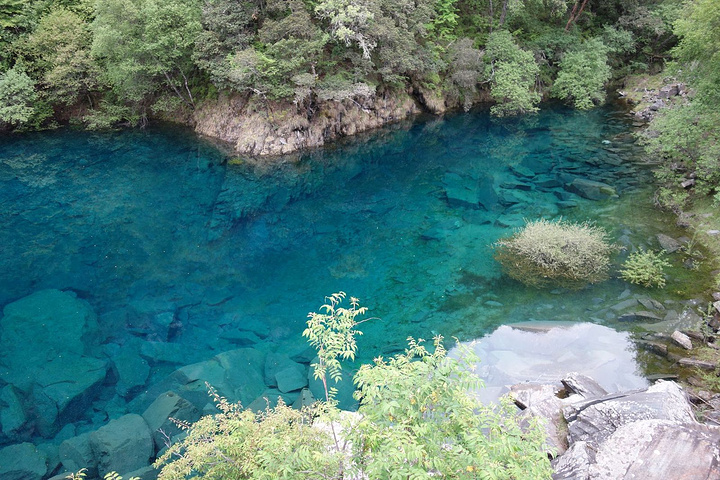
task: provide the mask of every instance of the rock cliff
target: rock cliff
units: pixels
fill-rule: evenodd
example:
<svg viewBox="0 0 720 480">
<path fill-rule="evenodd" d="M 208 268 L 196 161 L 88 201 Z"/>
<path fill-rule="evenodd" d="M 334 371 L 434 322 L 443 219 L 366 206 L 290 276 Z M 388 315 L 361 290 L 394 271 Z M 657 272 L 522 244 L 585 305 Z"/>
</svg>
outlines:
<svg viewBox="0 0 720 480">
<path fill-rule="evenodd" d="M 301 108 L 289 101 L 273 102 L 238 94 L 230 95 L 221 95 L 215 100 L 205 102 L 196 109 L 194 117 L 195 128 L 198 133 L 230 143 L 237 154 L 263 156 L 287 154 L 301 149 L 321 146 L 331 140 L 365 131 L 406 118 L 421 111 L 417 102 L 407 93 L 376 95 L 370 98 L 347 99 L 342 101 L 326 101 L 308 108 Z"/>
</svg>

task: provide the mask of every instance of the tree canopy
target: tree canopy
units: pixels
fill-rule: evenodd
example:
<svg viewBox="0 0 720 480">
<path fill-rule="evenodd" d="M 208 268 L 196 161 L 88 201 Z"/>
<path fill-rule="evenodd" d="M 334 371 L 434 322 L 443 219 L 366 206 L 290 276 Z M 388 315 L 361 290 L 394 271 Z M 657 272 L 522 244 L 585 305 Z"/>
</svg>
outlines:
<svg viewBox="0 0 720 480">
<path fill-rule="evenodd" d="M 555 95 L 580 108 L 589 108 L 602 100 L 604 86 L 615 68 L 620 74 L 650 68 L 662 62 L 674 39 L 670 32 L 676 0 L 635 0 L 631 2 L 588 0 L 304 0 L 1 0 L 0 5 L 0 74 L 18 66 L 35 84 L 36 100 L 61 109 L 82 103 L 87 122 L 95 125 L 102 114 L 107 119 L 138 119 L 163 109 L 191 111 L 200 103 L 222 91 L 267 100 L 294 101 L 298 109 L 311 112 L 316 102 L 341 101 L 396 90 L 406 92 L 431 91 L 449 103 L 469 108 L 484 89 L 495 102 L 491 113 L 504 116 L 536 112 L 540 99 Z M 717 44 L 711 21 L 697 31 L 687 26 L 690 18 L 714 18 L 717 8 L 712 1 L 698 1 L 676 25 L 685 42 L 676 52 L 682 57 L 699 56 L 698 46 Z M 711 66 L 718 59 L 705 55 L 702 60 Z"/>
</svg>

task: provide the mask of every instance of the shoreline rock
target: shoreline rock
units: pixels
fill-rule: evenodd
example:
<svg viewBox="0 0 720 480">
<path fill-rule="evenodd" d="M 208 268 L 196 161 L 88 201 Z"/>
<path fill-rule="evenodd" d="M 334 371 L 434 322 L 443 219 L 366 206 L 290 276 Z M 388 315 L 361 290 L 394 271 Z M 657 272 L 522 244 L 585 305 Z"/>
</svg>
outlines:
<svg viewBox="0 0 720 480">
<path fill-rule="evenodd" d="M 527 408 L 523 414 L 546 420 L 549 446 L 567 446 L 567 450 L 561 448 L 556 451 L 560 454 L 553 460 L 553 480 L 619 480 L 641 478 L 648 480 L 673 478 L 714 479 L 720 475 L 720 468 L 716 460 L 720 454 L 720 427 L 705 425 L 697 422 L 685 392 L 675 382 L 661 381 L 645 389 L 626 393 L 605 394 L 591 378 L 571 373 L 562 381 L 566 388 L 558 393 L 556 386 L 535 385 L 531 396 L 522 396 Z M 513 392 L 517 392 L 519 387 L 514 385 Z"/>
<path fill-rule="evenodd" d="M 312 111 L 300 112 L 297 106 L 288 101 L 264 101 L 240 95 L 221 95 L 216 101 L 208 101 L 198 107 L 194 115 L 194 128 L 197 133 L 232 144 L 235 154 L 255 156 L 270 156 L 287 154 L 303 149 L 322 146 L 330 141 L 383 126 L 422 112 L 419 103 L 407 93 L 402 92 L 395 94 L 383 94 L 368 98 L 362 98 L 358 101 L 350 99 L 339 102 L 331 101 L 321 103 Z"/>
</svg>

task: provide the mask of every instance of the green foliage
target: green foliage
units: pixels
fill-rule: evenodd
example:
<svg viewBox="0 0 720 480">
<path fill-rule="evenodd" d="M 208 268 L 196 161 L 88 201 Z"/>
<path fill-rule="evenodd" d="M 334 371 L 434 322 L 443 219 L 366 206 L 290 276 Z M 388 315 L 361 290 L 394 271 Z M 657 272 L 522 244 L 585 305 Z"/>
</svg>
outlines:
<svg viewBox="0 0 720 480">
<path fill-rule="evenodd" d="M 23 71 L 19 67 L 15 67 L 0 75 L 0 122 L 15 126 L 21 125 L 30 121 L 35 114 L 35 104 L 37 97 L 33 80 Z"/>
<path fill-rule="evenodd" d="M 333 390 L 328 390 L 327 383 L 328 377 L 337 383 L 342 377 L 341 360 L 354 360 L 357 351 L 356 336 L 363 334 L 354 328 L 365 321 L 357 321 L 356 317 L 366 314 L 367 308 L 359 306 L 358 298 L 350 297 L 350 308 L 341 307 L 342 303 L 346 296 L 345 292 L 338 292 L 326 298 L 327 302 L 319 308 L 325 313 L 312 312 L 308 314 L 307 328 L 303 331 L 303 336 L 307 338 L 310 344 L 318 353 L 318 363 L 312 365 L 315 378 L 322 380 L 325 389 L 326 401 L 330 401 L 333 396 Z"/>
<path fill-rule="evenodd" d="M 527 285 L 538 287 L 558 285 L 570 288 L 580 288 L 589 283 L 597 283 L 607 279 L 610 262 L 610 255 L 617 247 L 609 242 L 607 233 L 602 228 L 586 223 L 577 224 L 561 220 L 553 221 L 541 220 L 527 222 L 525 226 L 510 237 L 498 241 L 494 245 L 496 251 L 495 256 L 509 276 Z"/>
<path fill-rule="evenodd" d="M 498 103 L 491 108 L 491 113 L 498 116 L 509 116 L 536 112 L 540 97 L 533 89 L 539 68 L 531 52 L 523 50 L 517 45 L 508 31 L 500 30 L 492 33 L 489 37 L 486 47 L 486 57 L 490 62 L 488 69 L 488 76 L 491 83 L 491 95 Z"/>
<path fill-rule="evenodd" d="M 214 84 L 224 88 L 232 87 L 228 82 L 229 57 L 235 52 L 249 47 L 255 35 L 255 31 L 259 21 L 259 6 L 251 0 L 240 1 L 230 0 L 208 0 L 203 3 L 201 19 L 202 29 L 196 37 L 193 54 L 193 59 L 197 66 L 209 73 Z"/>
<path fill-rule="evenodd" d="M 646 148 L 651 155 L 657 158 L 663 158 L 665 162 L 656 172 L 656 176 L 661 184 L 660 200 L 662 205 L 672 209 L 681 208 L 687 193 L 678 185 L 688 176 L 692 174 L 695 178 L 695 191 L 703 195 L 714 194 L 720 184 L 720 143 L 720 113 L 714 103 L 708 102 L 707 97 L 701 98 L 696 97 L 691 102 L 679 104 L 658 113 L 644 139 Z"/>
<path fill-rule="evenodd" d="M 720 22 L 720 3 L 714 0 L 697 0 L 687 3 L 682 15 L 675 24 L 675 32 L 681 39 L 679 44 L 673 53 L 683 63 L 691 67 L 689 73 L 699 91 L 712 96 L 718 96 L 717 88 L 720 84 L 720 30 L 718 26 Z"/>
<path fill-rule="evenodd" d="M 83 468 L 76 472 L 71 473 L 64 478 L 71 480 L 84 480 L 87 476 L 87 469 Z M 122 476 L 113 471 L 108 473 L 104 475 L 103 480 L 123 480 Z M 140 480 L 140 477 L 132 477 L 128 480 Z"/>
<path fill-rule="evenodd" d="M 450 56 L 449 69 L 451 73 L 450 78 L 453 84 L 457 89 L 465 110 L 469 110 L 471 106 L 477 91 L 477 84 L 481 77 L 483 71 L 482 52 L 475 48 L 471 39 L 467 38 L 463 38 L 458 40 L 450 47 L 449 52 Z"/>
<path fill-rule="evenodd" d="M 407 351 L 386 361 L 379 357 L 372 366 L 363 365 L 355 378 L 360 402 L 360 415 L 342 419 L 333 401 L 321 402 L 299 411 L 288 407 L 280 400 L 277 406 L 255 414 L 209 390 L 220 413 L 203 417 L 192 425 L 180 425 L 187 429 L 187 436 L 169 448 L 156 462 L 160 480 L 183 480 L 187 478 L 228 479 L 348 479 L 353 478 L 392 479 L 423 478 L 472 479 L 483 478 L 523 480 L 549 479 L 552 471 L 546 455 L 544 430 L 534 423 L 520 427 L 516 409 L 508 398 L 500 406 L 482 405 L 474 394 L 482 383 L 471 371 L 476 358 L 468 353 L 461 361 L 448 357 L 440 337 L 436 337 L 432 353 L 410 337 Z M 341 358 L 355 358 L 356 317 L 366 312 L 351 296 L 349 309 L 341 306 L 346 296 L 341 292 L 329 296 L 320 313 L 309 313 L 308 328 L 304 334 L 317 350 L 321 363 L 315 365 L 315 375 L 339 378 Z M 335 427 L 341 423 L 344 429 L 339 434 Z"/>
<path fill-rule="evenodd" d="M 27 0 L 0 0 L 0 29 L 8 29 L 16 27 L 18 24 L 18 18 Z"/>
<path fill-rule="evenodd" d="M 429 26 L 432 32 L 434 32 L 438 39 L 446 39 L 451 40 L 455 38 L 455 32 L 458 25 L 457 0 L 437 0 L 435 4 L 435 18 Z"/>
<path fill-rule="evenodd" d="M 63 8 L 58 8 L 50 12 L 41 19 L 36 29 L 21 46 L 26 62 L 33 68 L 35 76 L 40 79 L 43 89 L 43 94 L 54 103 L 69 105 L 77 101 L 78 97 L 86 95 L 99 87 L 100 69 L 90 56 L 90 47 L 93 39 L 88 25 L 78 14 Z"/>
<path fill-rule="evenodd" d="M 194 67 L 191 56 L 193 51 L 194 41 L 201 29 L 200 17 L 201 11 L 197 0 L 105 0 L 97 4 L 95 19 L 92 24 L 94 35 L 92 54 L 104 68 L 107 81 L 122 101 L 138 103 L 162 88 L 168 88 L 189 105 L 194 105 L 190 84 Z"/>
<path fill-rule="evenodd" d="M 331 449 L 332 439 L 326 431 L 313 425 L 313 419 L 327 414 L 322 404 L 301 410 L 296 410 L 285 405 L 281 398 L 277 406 L 258 413 L 243 409 L 239 404 L 230 403 L 211 389 L 210 393 L 221 413 L 203 417 L 192 425 L 186 425 L 188 432 L 187 436 L 169 448 L 155 463 L 155 468 L 162 468 L 158 480 L 179 480 L 198 477 L 210 480 L 246 479 L 277 480 L 337 478 L 342 466 L 342 456 Z"/>
<path fill-rule="evenodd" d="M 560 63 L 560 70 L 552 89 L 553 96 L 570 102 L 578 109 L 589 109 L 602 102 L 605 96 L 604 85 L 610 79 L 611 71 L 607 61 L 608 48 L 599 38 L 594 38 L 587 41 L 575 50 L 566 52 Z"/>
<path fill-rule="evenodd" d="M 461 361 L 447 357 L 441 337 L 436 337 L 432 354 L 423 345 L 423 341 L 410 338 L 407 351 L 388 360 L 377 358 L 374 365 L 362 365 L 355 378 L 358 389 L 356 396 L 360 402 L 361 419 L 349 434 L 352 444 L 357 447 L 354 456 L 355 468 L 364 478 L 387 479 L 429 478 L 468 479 L 486 478 L 524 480 L 550 479 L 552 471 L 544 450 L 544 431 L 535 424 L 524 431 L 519 425 L 515 406 L 507 399 L 500 405 L 482 405 L 473 394 L 481 385 L 481 381 L 472 373 L 470 364 L 478 360 L 470 355 Z"/>
<path fill-rule="evenodd" d="M 327 20 L 333 37 L 347 45 L 355 44 L 361 49 L 364 58 L 369 59 L 371 51 L 376 47 L 376 40 L 371 37 L 370 26 L 374 18 L 374 13 L 370 11 L 368 4 L 364 2 L 349 0 L 321 0 L 315 8 L 315 13 L 320 19 Z"/>
<path fill-rule="evenodd" d="M 649 250 L 632 253 L 628 258 L 620 271 L 621 278 L 628 282 L 646 287 L 654 287 L 663 288 L 666 282 L 665 280 L 664 269 L 670 266 L 669 262 L 659 254 Z"/>
<path fill-rule="evenodd" d="M 704 0 L 688 3 L 675 25 L 675 31 L 681 40 L 673 52 L 684 67 L 683 75 L 691 81 L 696 93 L 690 101 L 678 103 L 671 108 L 660 111 L 654 119 L 645 140 L 647 150 L 653 156 L 661 158 L 665 161 L 656 174 L 661 186 L 658 198 L 662 204 L 675 209 L 680 209 L 689 194 L 679 188 L 680 182 L 691 175 L 695 178 L 694 192 L 704 195 L 717 195 L 720 182 L 720 130 L 720 113 L 716 107 L 720 98 L 720 30 L 716 27 L 720 21 L 720 3 Z"/>
</svg>

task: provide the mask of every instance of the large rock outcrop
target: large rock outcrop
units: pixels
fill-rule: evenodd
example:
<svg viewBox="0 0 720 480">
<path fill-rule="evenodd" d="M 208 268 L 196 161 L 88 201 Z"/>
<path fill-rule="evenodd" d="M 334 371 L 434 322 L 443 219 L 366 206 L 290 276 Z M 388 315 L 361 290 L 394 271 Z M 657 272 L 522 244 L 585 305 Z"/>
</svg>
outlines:
<svg viewBox="0 0 720 480">
<path fill-rule="evenodd" d="M 255 155 L 277 155 L 290 153 L 304 148 L 321 146 L 331 140 L 376 128 L 420 112 L 418 105 L 409 95 L 402 93 L 394 95 L 377 96 L 352 100 L 321 102 L 312 113 L 301 112 L 291 102 L 261 102 L 255 98 L 249 101 L 246 95 L 221 95 L 217 100 L 204 103 L 195 112 L 195 128 L 198 133 L 230 143 L 238 154 Z"/>
<path fill-rule="evenodd" d="M 654 480 L 679 479 L 708 480 L 720 478 L 720 427 L 698 424 L 683 390 L 673 382 L 660 382 L 645 389 L 628 392 L 608 394 L 591 379 L 582 375 L 570 374 L 563 382 L 564 388 L 560 389 L 555 385 L 539 386 L 521 385 L 513 387 L 511 394 L 518 405 L 525 408 L 523 415 L 545 420 L 548 445 L 555 447 L 558 457 L 553 460 L 554 480 L 629 480 L 633 479 Z"/>
</svg>

